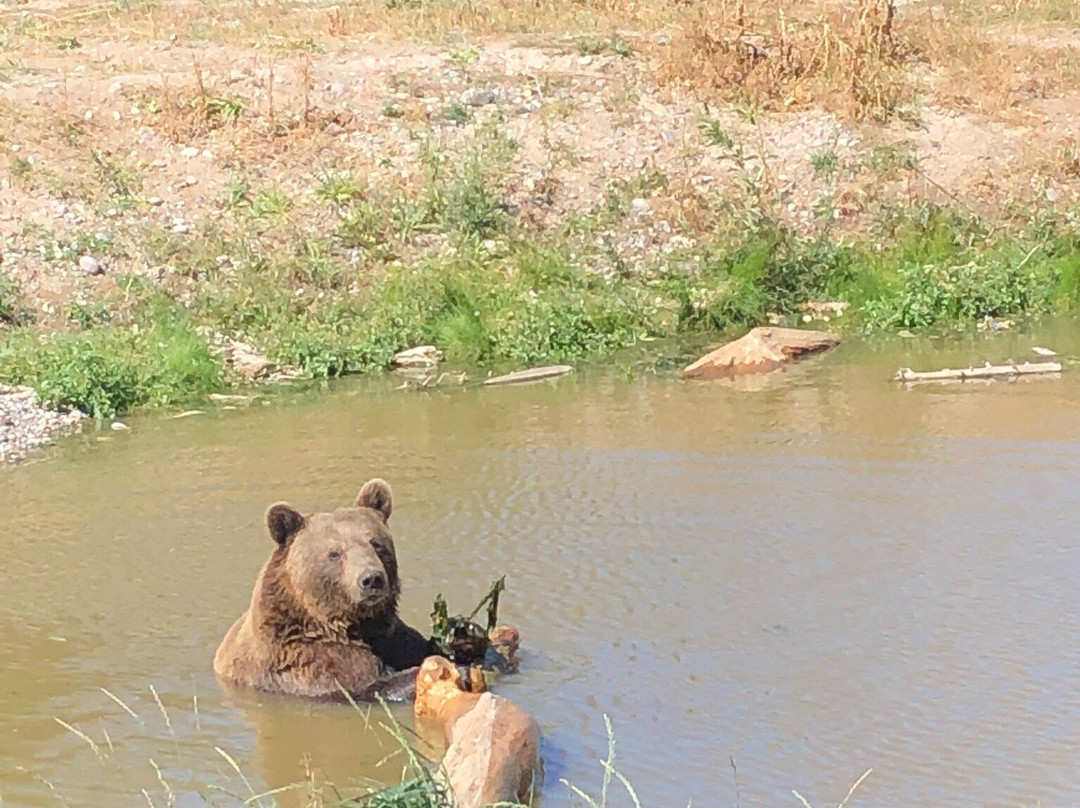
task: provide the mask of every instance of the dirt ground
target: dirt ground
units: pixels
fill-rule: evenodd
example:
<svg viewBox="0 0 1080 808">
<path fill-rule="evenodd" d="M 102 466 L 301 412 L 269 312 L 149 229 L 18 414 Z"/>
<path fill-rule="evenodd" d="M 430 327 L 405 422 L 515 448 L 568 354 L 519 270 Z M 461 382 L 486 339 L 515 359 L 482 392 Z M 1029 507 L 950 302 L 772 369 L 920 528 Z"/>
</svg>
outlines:
<svg viewBox="0 0 1080 808">
<path fill-rule="evenodd" d="M 160 279 L 177 268 L 148 258 L 146 238 L 186 238 L 220 214 L 239 178 L 283 193 L 303 227 L 318 228 L 320 213 L 308 201 L 322 176 L 346 171 L 370 190 L 422 182 L 418 159 L 426 137 L 450 152 L 466 148 L 483 126 L 494 126 L 518 143 L 504 191 L 513 210 L 545 226 L 601 206 L 614 180 L 641 185 L 629 217 L 611 233 L 614 247 L 631 262 L 646 251 L 688 245 L 715 226 L 702 201 L 744 193 L 750 183 L 775 213 L 806 229 L 830 219 L 839 231 L 867 230 L 884 209 L 927 198 L 997 220 L 1075 210 L 1080 196 L 1080 91 L 1066 81 L 1080 62 L 1080 23 L 1046 12 L 1046 19 L 994 14 L 956 41 L 979 49 L 952 61 L 908 57 L 901 69 L 917 91 L 910 110 L 883 123 L 809 104 L 748 105 L 711 98 L 689 83 L 662 79 L 679 26 L 639 13 L 634 31 L 601 27 L 628 6 L 605 5 L 587 34 L 589 5 L 571 3 L 567 14 L 516 13 L 505 3 L 495 5 L 496 24 L 482 25 L 483 13 L 422 12 L 385 3 L 343 6 L 312 2 L 259 5 L 192 3 L 74 5 L 53 0 L 32 0 L 2 8 L 0 41 L 0 269 L 18 282 L 42 326 L 48 329 L 69 301 L 91 301 L 127 273 Z M 948 25 L 952 11 L 918 2 L 897 7 L 896 31 L 938 16 Z M 991 58 L 1010 59 L 1008 71 L 997 68 Z M 529 33 L 486 30 L 516 26 Z"/>
</svg>

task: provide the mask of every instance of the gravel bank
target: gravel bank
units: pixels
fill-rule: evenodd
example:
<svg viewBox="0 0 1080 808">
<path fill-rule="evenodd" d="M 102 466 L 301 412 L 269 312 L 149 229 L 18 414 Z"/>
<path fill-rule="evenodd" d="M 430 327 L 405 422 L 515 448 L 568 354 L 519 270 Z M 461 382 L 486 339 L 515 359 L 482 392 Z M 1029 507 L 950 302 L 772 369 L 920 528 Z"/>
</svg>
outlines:
<svg viewBox="0 0 1080 808">
<path fill-rule="evenodd" d="M 78 411 L 64 413 L 45 408 L 38 403 L 36 392 L 29 387 L 13 387 L 0 385 L 0 464 L 21 461 L 33 448 L 50 443 L 55 437 L 77 431 L 84 416 Z"/>
</svg>

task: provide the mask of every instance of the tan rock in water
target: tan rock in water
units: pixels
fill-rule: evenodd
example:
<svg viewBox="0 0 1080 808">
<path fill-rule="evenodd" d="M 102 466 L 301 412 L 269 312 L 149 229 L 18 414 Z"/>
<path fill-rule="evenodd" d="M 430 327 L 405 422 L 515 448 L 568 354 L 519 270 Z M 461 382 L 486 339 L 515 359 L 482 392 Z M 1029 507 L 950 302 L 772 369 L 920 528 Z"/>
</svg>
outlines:
<svg viewBox="0 0 1080 808">
<path fill-rule="evenodd" d="M 414 712 L 418 718 L 427 720 L 441 730 L 444 741 L 449 742 L 453 725 L 464 713 L 472 709 L 478 701 L 481 693 L 467 692 L 467 688 L 457 667 L 442 657 L 429 657 L 422 664 L 417 673 L 416 698 L 414 702 Z"/>
<path fill-rule="evenodd" d="M 837 336 L 828 332 L 772 327 L 759 327 L 753 329 L 741 338 L 727 344 L 703 357 L 684 369 L 682 376 L 688 379 L 707 379 L 770 371 L 799 358 L 833 348 L 841 342 Z"/>
<path fill-rule="evenodd" d="M 502 803 L 529 804 L 540 778 L 539 728 L 532 717 L 507 699 L 488 692 L 479 694 L 466 692 L 457 667 L 442 657 L 431 657 L 422 664 L 417 675 L 417 690 L 414 708 L 417 717 L 438 729 L 447 745 L 440 769 L 440 775 L 452 793 L 456 808 L 473 808 Z"/>
</svg>

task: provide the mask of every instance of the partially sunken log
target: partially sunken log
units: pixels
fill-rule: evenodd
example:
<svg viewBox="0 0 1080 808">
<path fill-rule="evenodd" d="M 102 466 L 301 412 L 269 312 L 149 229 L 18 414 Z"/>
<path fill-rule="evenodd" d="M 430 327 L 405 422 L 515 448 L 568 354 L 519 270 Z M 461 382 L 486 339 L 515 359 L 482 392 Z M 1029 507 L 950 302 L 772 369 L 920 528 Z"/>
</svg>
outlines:
<svg viewBox="0 0 1080 808">
<path fill-rule="evenodd" d="M 955 369 L 946 369 L 924 372 L 917 372 L 907 368 L 900 368 L 895 376 L 895 380 L 907 383 L 974 380 L 1010 377 L 1025 375 L 1061 373 L 1062 363 L 1054 362 L 1032 363 L 1026 362 L 1019 365 L 1013 363 L 995 366 L 988 363 L 979 368 Z"/>
<path fill-rule="evenodd" d="M 822 352 L 838 345 L 840 341 L 836 335 L 826 332 L 774 327 L 756 327 L 741 338 L 725 345 L 701 358 L 683 370 L 682 377 L 688 379 L 709 379 L 770 371 L 802 357 Z"/>
<path fill-rule="evenodd" d="M 558 377 L 572 372 L 573 367 L 566 365 L 555 365 L 528 369 L 514 372 L 504 375 L 487 379 L 482 383 L 487 386 L 533 382 Z"/>
</svg>

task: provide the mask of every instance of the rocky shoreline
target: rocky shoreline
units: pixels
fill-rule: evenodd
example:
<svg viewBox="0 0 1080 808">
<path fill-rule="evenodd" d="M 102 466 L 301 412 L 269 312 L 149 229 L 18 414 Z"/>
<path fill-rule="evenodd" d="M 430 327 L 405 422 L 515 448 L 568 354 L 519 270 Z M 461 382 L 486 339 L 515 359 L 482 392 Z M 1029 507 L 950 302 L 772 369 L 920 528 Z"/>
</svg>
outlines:
<svg viewBox="0 0 1080 808">
<path fill-rule="evenodd" d="M 41 405 L 33 388 L 19 386 L 15 387 L 0 385 L 0 465 L 21 461 L 35 448 L 51 443 L 57 437 L 73 433 L 78 430 L 85 415 L 75 410 L 63 412 L 50 409 Z"/>
</svg>

